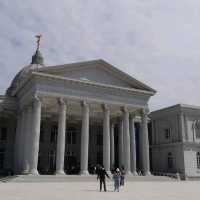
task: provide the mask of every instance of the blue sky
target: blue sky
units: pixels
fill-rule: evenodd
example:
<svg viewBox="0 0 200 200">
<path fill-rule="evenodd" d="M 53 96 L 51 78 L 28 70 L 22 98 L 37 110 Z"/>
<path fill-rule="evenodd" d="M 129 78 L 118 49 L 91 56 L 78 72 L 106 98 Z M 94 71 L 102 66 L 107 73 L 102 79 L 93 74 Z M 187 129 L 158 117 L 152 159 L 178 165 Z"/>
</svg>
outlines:
<svg viewBox="0 0 200 200">
<path fill-rule="evenodd" d="M 102 58 L 114 65 L 125 72 L 144 82 L 157 90 L 157 94 L 150 100 L 150 109 L 153 110 L 178 103 L 200 105 L 200 26 L 199 22 L 200 16 L 200 0 L 175 0 L 171 1 L 159 0 L 63 0 L 56 1 L 42 0 L 0 0 L 0 90 L 0 94 L 4 94 L 6 89 L 15 75 L 21 68 L 30 63 L 32 54 L 35 50 L 35 40 L 34 36 L 40 32 L 43 36 L 41 50 L 45 59 L 45 65 L 53 65 Z"/>
</svg>

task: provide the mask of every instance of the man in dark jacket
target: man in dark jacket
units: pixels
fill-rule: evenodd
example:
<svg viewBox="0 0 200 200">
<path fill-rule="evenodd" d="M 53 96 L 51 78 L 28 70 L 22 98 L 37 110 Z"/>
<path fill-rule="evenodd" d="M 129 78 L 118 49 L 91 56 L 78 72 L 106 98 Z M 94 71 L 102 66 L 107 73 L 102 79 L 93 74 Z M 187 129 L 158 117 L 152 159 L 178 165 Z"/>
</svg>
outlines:
<svg viewBox="0 0 200 200">
<path fill-rule="evenodd" d="M 100 168 L 97 173 L 97 181 L 99 178 L 100 184 L 100 193 L 102 189 L 102 183 L 104 187 L 104 192 L 108 191 L 106 189 L 106 181 L 105 180 L 107 175 L 107 178 L 111 179 L 110 178 L 103 166 L 101 167 Z"/>
</svg>

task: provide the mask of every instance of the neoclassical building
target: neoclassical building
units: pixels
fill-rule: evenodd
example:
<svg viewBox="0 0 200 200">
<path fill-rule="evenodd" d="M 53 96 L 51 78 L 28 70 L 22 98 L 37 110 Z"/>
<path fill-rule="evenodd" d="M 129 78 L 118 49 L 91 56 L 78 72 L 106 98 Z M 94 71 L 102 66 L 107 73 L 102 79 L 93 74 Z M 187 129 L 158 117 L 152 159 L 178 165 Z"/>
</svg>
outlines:
<svg viewBox="0 0 200 200">
<path fill-rule="evenodd" d="M 200 177 L 200 107 L 182 104 L 178 104 L 173 106 L 165 108 L 152 112 L 150 115 L 152 127 L 151 143 L 150 147 L 152 168 L 153 172 L 172 173 L 179 173 L 182 179 L 193 178 Z"/>
<path fill-rule="evenodd" d="M 120 166 L 124 166 L 127 174 L 132 174 L 136 175 L 137 171 L 141 171 L 144 175 L 150 174 L 149 155 L 148 130 L 147 124 L 148 120 L 148 102 L 151 96 L 155 94 L 155 90 L 125 73 L 103 60 L 98 60 L 53 66 L 45 66 L 43 63 L 43 58 L 38 48 L 33 56 L 31 64 L 23 68 L 15 77 L 7 90 L 5 95 L 0 96 L 0 170 L 12 169 L 15 174 L 30 174 L 34 175 L 43 174 L 66 174 L 75 173 L 84 175 L 92 172 L 92 166 L 99 164 L 103 164 L 108 173 L 113 167 Z"/>
</svg>

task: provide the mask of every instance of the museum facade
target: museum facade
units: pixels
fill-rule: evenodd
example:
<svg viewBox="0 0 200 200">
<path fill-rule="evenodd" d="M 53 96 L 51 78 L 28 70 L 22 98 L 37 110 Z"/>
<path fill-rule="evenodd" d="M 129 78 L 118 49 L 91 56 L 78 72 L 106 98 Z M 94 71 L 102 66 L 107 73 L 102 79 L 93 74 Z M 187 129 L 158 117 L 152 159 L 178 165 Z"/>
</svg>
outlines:
<svg viewBox="0 0 200 200">
<path fill-rule="evenodd" d="M 5 95 L 0 96 L 0 170 L 10 169 L 16 174 L 30 174 L 34 175 L 43 174 L 79 174 L 86 175 L 93 172 L 94 167 L 98 164 L 104 165 L 106 171 L 110 173 L 113 168 L 124 166 L 126 174 L 132 174 L 136 175 L 138 171 L 145 175 L 150 175 L 149 153 L 148 122 L 148 102 L 151 96 L 155 95 L 155 90 L 123 72 L 103 60 L 97 60 L 63 65 L 51 66 L 45 66 L 43 63 L 43 58 L 38 48 L 32 58 L 31 64 L 25 67 L 16 75 L 7 91 Z"/>
</svg>

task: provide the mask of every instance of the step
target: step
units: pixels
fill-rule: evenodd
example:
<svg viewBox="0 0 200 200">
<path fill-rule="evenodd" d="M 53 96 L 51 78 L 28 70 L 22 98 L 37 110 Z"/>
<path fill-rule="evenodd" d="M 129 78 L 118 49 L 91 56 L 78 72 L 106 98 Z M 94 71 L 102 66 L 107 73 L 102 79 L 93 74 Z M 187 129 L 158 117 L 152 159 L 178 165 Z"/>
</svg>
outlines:
<svg viewBox="0 0 200 200">
<path fill-rule="evenodd" d="M 5 182 L 96 182 L 97 180 L 97 176 L 95 175 L 82 176 L 78 175 L 37 175 L 39 176 L 31 175 L 19 175 L 15 176 L 12 176 L 1 178 L 0 181 Z M 164 176 L 155 176 L 151 175 L 149 176 L 126 176 L 126 181 L 176 181 L 176 179 Z"/>
</svg>

